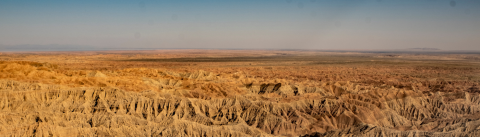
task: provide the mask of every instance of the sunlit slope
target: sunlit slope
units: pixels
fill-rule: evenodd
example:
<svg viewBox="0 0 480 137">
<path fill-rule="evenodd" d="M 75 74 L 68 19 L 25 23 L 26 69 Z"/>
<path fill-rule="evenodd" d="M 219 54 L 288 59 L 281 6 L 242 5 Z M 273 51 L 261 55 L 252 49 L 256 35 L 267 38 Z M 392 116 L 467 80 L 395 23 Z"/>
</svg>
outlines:
<svg viewBox="0 0 480 137">
<path fill-rule="evenodd" d="M 348 80 L 349 72 L 363 72 L 362 68 L 346 69 L 344 73 L 332 73 L 335 69 L 325 75 L 307 75 L 320 70 L 311 70 L 307 67 L 302 71 L 295 71 L 273 67 L 262 69 L 249 69 L 241 68 L 231 74 L 220 70 L 210 69 L 213 71 L 195 70 L 188 72 L 181 72 L 169 69 L 133 67 L 124 69 L 94 70 L 59 69 L 57 64 L 22 61 L 0 61 L 0 91 L 1 95 L 0 106 L 0 135 L 29 136 L 37 135 L 70 136 L 74 135 L 83 136 L 209 136 L 264 136 L 315 135 L 338 136 L 346 135 L 381 136 L 407 136 L 411 135 L 448 136 L 477 136 L 480 126 L 480 99 L 478 82 L 470 80 L 461 80 L 457 78 L 438 80 L 433 77 L 437 73 L 448 71 L 457 72 L 458 70 L 442 70 L 425 67 L 424 75 L 413 77 L 402 77 L 410 72 L 396 72 L 399 74 L 355 74 L 363 77 Z M 296 78 L 274 77 L 269 74 L 296 76 Z M 332 80 L 313 80 L 321 77 L 327 77 Z M 473 71 L 463 70 L 465 76 Z M 303 75 L 307 80 L 302 80 Z"/>
</svg>

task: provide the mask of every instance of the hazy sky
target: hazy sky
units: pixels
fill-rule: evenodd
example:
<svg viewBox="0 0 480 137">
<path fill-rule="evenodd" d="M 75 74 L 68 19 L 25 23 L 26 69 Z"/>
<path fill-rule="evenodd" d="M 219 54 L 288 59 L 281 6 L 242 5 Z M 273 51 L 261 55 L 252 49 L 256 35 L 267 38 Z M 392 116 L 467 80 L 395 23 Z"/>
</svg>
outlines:
<svg viewBox="0 0 480 137">
<path fill-rule="evenodd" d="M 449 50 L 480 50 L 480 0 L 316 0 L 165 0 L 145 1 L 133 0 L 129 1 L 109 0 L 0 0 L 0 47 L 22 46 L 42 46 L 49 45 L 69 47 L 122 48 L 216 48 L 253 49 L 257 48 L 266 49 L 381 49 L 428 48 L 437 48 Z"/>
</svg>

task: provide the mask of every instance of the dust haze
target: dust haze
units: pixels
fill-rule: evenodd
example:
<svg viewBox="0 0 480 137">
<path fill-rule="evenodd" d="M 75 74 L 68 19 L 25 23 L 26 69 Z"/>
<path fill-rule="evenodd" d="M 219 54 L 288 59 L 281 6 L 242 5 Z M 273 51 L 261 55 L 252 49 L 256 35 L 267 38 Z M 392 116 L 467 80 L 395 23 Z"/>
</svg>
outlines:
<svg viewBox="0 0 480 137">
<path fill-rule="evenodd" d="M 480 0 L 224 0 L 141 0 L 137 1 L 65 0 L 0 0 L 0 136 L 28 137 L 35 136 L 61 137 L 70 136 L 88 137 L 92 136 L 111 137 L 268 137 L 272 136 L 295 137 L 455 137 L 480 136 Z"/>
</svg>

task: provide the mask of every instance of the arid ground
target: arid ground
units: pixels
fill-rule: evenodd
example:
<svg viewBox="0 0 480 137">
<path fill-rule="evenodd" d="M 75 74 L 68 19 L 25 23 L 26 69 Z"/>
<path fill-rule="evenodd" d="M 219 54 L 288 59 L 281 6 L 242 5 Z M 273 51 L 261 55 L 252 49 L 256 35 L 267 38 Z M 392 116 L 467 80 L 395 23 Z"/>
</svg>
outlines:
<svg viewBox="0 0 480 137">
<path fill-rule="evenodd" d="M 4 52 L 0 54 L 0 136 L 239 136 L 410 136 L 480 136 L 480 53 L 418 52 L 340 52 L 285 50 L 154 50 L 150 51 L 99 51 L 55 52 Z"/>
</svg>

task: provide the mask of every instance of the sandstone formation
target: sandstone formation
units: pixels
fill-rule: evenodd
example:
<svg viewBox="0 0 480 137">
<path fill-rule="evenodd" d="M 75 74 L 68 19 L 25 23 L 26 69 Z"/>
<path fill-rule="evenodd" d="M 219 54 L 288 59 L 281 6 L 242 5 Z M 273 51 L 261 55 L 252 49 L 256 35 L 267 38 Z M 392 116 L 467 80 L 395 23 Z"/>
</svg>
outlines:
<svg viewBox="0 0 480 137">
<path fill-rule="evenodd" d="M 180 58 L 160 58 L 144 60 L 152 53 L 142 53 L 138 58 L 132 58 L 127 53 L 107 55 L 96 53 L 78 53 L 80 58 L 91 58 L 72 61 L 68 57 L 64 60 L 48 60 L 52 57 L 69 56 L 64 53 L 49 54 L 45 53 L 10 53 L 1 55 L 0 70 L 0 132 L 1 136 L 329 136 L 446 136 L 480 136 L 480 64 L 471 60 L 457 60 L 453 62 L 433 60 L 387 59 L 383 56 L 363 54 L 353 57 L 349 54 L 330 55 L 321 57 L 290 52 L 278 52 L 293 55 L 284 57 L 259 52 L 241 59 L 229 57 L 190 57 L 193 53 L 182 53 L 188 57 Z M 198 53 L 194 56 L 205 56 L 211 53 L 204 54 Z M 451 55 L 453 59 L 459 55 Z"/>
</svg>

